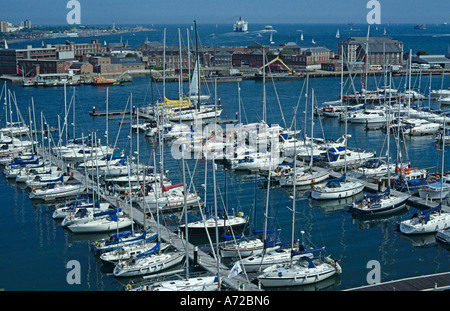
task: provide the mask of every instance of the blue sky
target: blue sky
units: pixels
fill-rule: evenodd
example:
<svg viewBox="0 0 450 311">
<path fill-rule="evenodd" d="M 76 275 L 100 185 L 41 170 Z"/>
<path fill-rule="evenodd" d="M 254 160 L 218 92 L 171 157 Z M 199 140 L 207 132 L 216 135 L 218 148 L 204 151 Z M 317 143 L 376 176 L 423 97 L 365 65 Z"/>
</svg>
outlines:
<svg viewBox="0 0 450 311">
<path fill-rule="evenodd" d="M 109 24 L 114 21 L 118 24 L 168 24 L 189 23 L 196 19 L 198 23 L 214 23 L 221 24 L 232 23 L 240 16 L 252 23 L 266 24 L 271 23 L 366 23 L 366 16 L 369 11 L 366 7 L 368 0 L 240 0 L 94 0 L 79 0 L 81 7 L 81 23 L 86 25 L 99 24 Z M 381 23 L 435 23 L 450 22 L 450 0 L 379 0 L 381 7 Z M 5 20 L 16 23 L 29 18 L 33 24 L 44 25 L 56 24 L 61 25 L 66 24 L 66 16 L 69 11 L 66 7 L 68 0 L 0 0 L 0 20 Z"/>
</svg>

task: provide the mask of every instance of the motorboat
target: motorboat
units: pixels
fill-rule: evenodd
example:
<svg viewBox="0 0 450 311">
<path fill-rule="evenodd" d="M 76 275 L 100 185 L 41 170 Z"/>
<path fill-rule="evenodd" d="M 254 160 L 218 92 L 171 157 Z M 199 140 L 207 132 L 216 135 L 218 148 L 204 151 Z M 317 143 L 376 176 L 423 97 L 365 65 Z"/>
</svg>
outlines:
<svg viewBox="0 0 450 311">
<path fill-rule="evenodd" d="M 445 175 L 439 180 L 435 182 L 432 182 L 418 189 L 419 195 L 421 198 L 426 199 L 434 200 L 443 199 L 447 198 L 450 194 L 450 175 Z"/>
<path fill-rule="evenodd" d="M 394 183 L 394 188 L 399 191 L 407 191 L 411 192 L 417 190 L 428 183 L 427 180 L 428 173 L 426 169 L 410 168 L 406 168 L 404 169 L 400 169 L 400 173 L 398 178 Z"/>
<path fill-rule="evenodd" d="M 356 124 L 373 124 L 377 123 L 378 124 L 385 123 L 387 118 L 386 114 L 384 110 L 376 109 L 365 109 L 367 110 L 359 111 L 361 112 L 352 113 L 347 117 L 348 122 Z"/>
</svg>

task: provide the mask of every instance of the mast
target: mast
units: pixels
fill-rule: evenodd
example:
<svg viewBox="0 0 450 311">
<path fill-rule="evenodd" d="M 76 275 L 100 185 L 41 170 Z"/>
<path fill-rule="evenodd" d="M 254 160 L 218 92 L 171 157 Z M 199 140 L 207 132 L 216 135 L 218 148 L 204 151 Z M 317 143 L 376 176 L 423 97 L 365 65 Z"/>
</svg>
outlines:
<svg viewBox="0 0 450 311">
<path fill-rule="evenodd" d="M 197 109 L 200 110 L 200 95 L 201 91 L 200 86 L 200 59 L 198 49 L 198 37 L 196 21 L 194 20 L 195 31 L 196 49 L 196 55 L 197 63 L 196 61 L 197 71 L 197 82 L 198 86 L 197 95 Z"/>
<path fill-rule="evenodd" d="M 262 47 L 263 63 L 263 114 L 262 118 L 264 123 L 268 123 L 266 121 L 266 89 L 265 85 L 266 81 L 265 70 L 265 52 L 264 47 Z"/>
</svg>

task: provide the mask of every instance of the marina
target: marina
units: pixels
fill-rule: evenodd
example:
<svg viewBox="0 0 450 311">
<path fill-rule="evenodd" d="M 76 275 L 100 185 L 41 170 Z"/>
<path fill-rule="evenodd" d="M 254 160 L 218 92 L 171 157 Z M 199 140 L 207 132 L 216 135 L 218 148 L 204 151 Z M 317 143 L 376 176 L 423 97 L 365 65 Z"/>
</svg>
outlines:
<svg viewBox="0 0 450 311">
<path fill-rule="evenodd" d="M 426 274 L 449 273 L 448 246 L 436 240 L 434 235 L 409 236 L 399 231 L 399 224 L 417 213 L 440 206 L 440 213 L 450 213 L 448 198 L 437 201 L 419 197 L 417 190 L 399 191 L 401 179 L 413 175 L 413 168 L 427 171 L 424 180 L 437 180 L 450 169 L 444 154 L 446 146 L 434 142 L 435 134 L 417 136 L 400 131 L 383 132 L 383 125 L 389 122 L 384 114 L 379 125 L 366 130 L 367 122 L 345 122 L 346 118 L 327 117 L 316 113 L 328 102 L 335 100 L 343 93 L 339 74 L 321 79 L 300 79 L 285 81 L 268 76 L 266 82 L 244 79 L 215 85 L 213 80 L 208 81 L 212 104 L 193 106 L 196 113 L 206 116 L 200 130 L 186 121 L 195 121 L 193 112 L 183 114 L 181 95 L 189 88 L 188 83 L 168 82 L 164 86 L 165 96 L 180 103 L 163 109 L 150 95 L 151 80 L 148 76 L 135 77 L 131 83 L 116 87 L 95 88 L 87 85 L 73 87 L 25 88 L 15 83 L 5 83 L 1 99 L 5 101 L 3 117 L 12 120 L 22 115 L 23 123 L 34 127 L 29 138 L 36 142 L 37 156 L 59 167 L 59 171 L 69 179 L 64 185 L 80 185 L 84 190 L 74 192 L 77 199 L 83 193 L 109 204 L 108 211 L 118 211 L 133 221 L 132 230 L 150 230 L 179 253 L 186 253 L 190 265 L 180 264 L 155 276 L 151 274 L 138 277 L 115 277 L 112 264 L 105 264 L 92 249 L 92 245 L 130 227 L 103 232 L 77 234 L 50 217 L 57 203 L 65 203 L 64 196 L 56 202 L 30 199 L 31 190 L 5 173 L 1 178 L 2 198 L 10 207 L 2 221 L 6 231 L 15 232 L 25 225 L 25 237 L 14 236 L 12 245 L 4 235 L 1 242 L 3 254 L 8 248 L 17 262 L 25 260 L 15 256 L 13 251 L 31 243 L 36 254 L 36 273 L 26 268 L 26 287 L 3 268 L 5 289 L 47 290 L 75 288 L 66 282 L 65 264 L 72 258 L 81 262 L 82 281 L 78 288 L 85 290 L 129 290 L 143 284 L 150 286 L 160 280 L 185 280 L 189 271 L 205 276 L 218 276 L 223 290 L 264 291 L 287 289 L 279 279 L 265 287 L 261 271 L 234 274 L 237 258 L 217 258 L 217 253 L 225 244 L 225 236 L 231 234 L 230 244 L 240 242 L 241 231 L 229 230 L 217 237 L 212 226 L 211 235 L 185 237 L 184 222 L 204 221 L 218 213 L 225 224 L 238 216 L 246 220 L 245 237 L 254 242 L 253 230 L 266 226 L 265 232 L 278 231 L 284 249 L 295 247 L 290 256 L 299 252 L 304 257 L 314 250 L 333 259 L 331 266 L 341 271 L 315 284 L 290 286 L 288 290 L 352 290 L 366 283 L 366 262 L 374 259 L 382 262 L 383 282 Z M 445 130 L 446 108 L 430 91 L 449 88 L 448 76 L 441 73 L 437 76 L 425 75 L 410 86 L 425 96 L 421 99 L 409 101 L 395 96 L 395 102 L 384 97 L 378 101 L 390 107 L 389 114 L 398 111 L 395 104 L 403 103 L 402 109 L 411 108 L 410 114 L 430 108 L 435 122 L 442 124 L 436 131 Z M 391 213 L 361 217 L 350 212 L 352 204 L 386 190 L 389 183 L 391 197 L 409 196 L 405 205 Z M 372 159 L 386 155 L 392 163 L 408 162 L 407 170 L 398 166 L 388 175 L 354 177 L 352 172 L 366 163 L 365 153 Z M 333 182 L 342 185 L 346 182 L 363 183 L 363 190 L 346 197 L 324 200 L 312 197 L 312 193 Z M 294 186 L 280 179 L 282 167 L 287 176 L 297 176 L 296 172 L 329 174 L 328 178 Z M 405 76 L 376 75 L 369 78 L 367 89 L 375 89 L 384 78 L 401 88 L 408 87 Z M 264 156 L 264 151 L 251 149 L 253 136 L 267 149 L 280 148 L 281 161 L 275 163 Z M 31 154 L 14 149 L 2 156 L 4 168 L 25 160 Z M 309 143 L 310 138 L 336 141 L 345 134 L 345 144 L 319 150 L 321 156 L 308 157 L 322 145 Z M 249 135 L 242 140 L 244 149 L 235 149 L 236 155 L 230 156 L 226 149 L 240 143 L 238 134 Z M 50 264 L 56 267 L 48 281 L 40 278 Z M 112 168 L 124 168 L 119 166 L 131 167 L 122 171 L 123 183 L 112 172 Z M 108 167 L 101 167 L 100 159 L 109 161 L 109 157 L 118 159 Z M 69 144 L 88 137 L 88 141 L 74 149 Z M 191 149 L 183 158 L 177 157 L 184 148 Z M 309 265 L 302 262 L 295 268 L 304 271 Z M 148 203 L 159 199 L 167 199 L 168 204 Z M 416 290 L 435 288 L 427 283 L 425 287 L 412 287 Z M 154 81 L 159 93 L 163 82 Z M 55 109 L 45 107 L 51 98 Z M 161 120 L 163 113 L 175 121 Z M 412 290 L 396 284 L 396 290 Z M 89 167 L 80 164 L 93 159 Z M 398 130 L 401 125 L 393 123 L 392 128 Z M 237 169 L 244 164 L 252 169 Z M 188 198 L 197 198 L 193 203 L 187 203 Z M 139 177 L 135 180 L 130 178 L 132 173 Z M 380 286 L 378 290 L 392 290 Z M 220 133 L 215 124 L 224 130 Z M 146 127 L 131 127 L 141 124 Z"/>
</svg>

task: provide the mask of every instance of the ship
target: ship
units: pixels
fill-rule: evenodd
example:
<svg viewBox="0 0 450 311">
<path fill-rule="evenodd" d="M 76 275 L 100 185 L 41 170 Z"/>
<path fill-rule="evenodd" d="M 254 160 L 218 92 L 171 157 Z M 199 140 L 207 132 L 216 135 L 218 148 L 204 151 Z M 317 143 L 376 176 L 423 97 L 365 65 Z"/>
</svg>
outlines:
<svg viewBox="0 0 450 311">
<path fill-rule="evenodd" d="M 414 29 L 423 30 L 427 29 L 425 28 L 427 27 L 423 24 L 419 24 L 415 26 Z"/>
<path fill-rule="evenodd" d="M 233 31 L 236 32 L 247 32 L 248 30 L 248 22 L 243 20 L 241 16 L 238 21 L 234 24 Z"/>
</svg>

